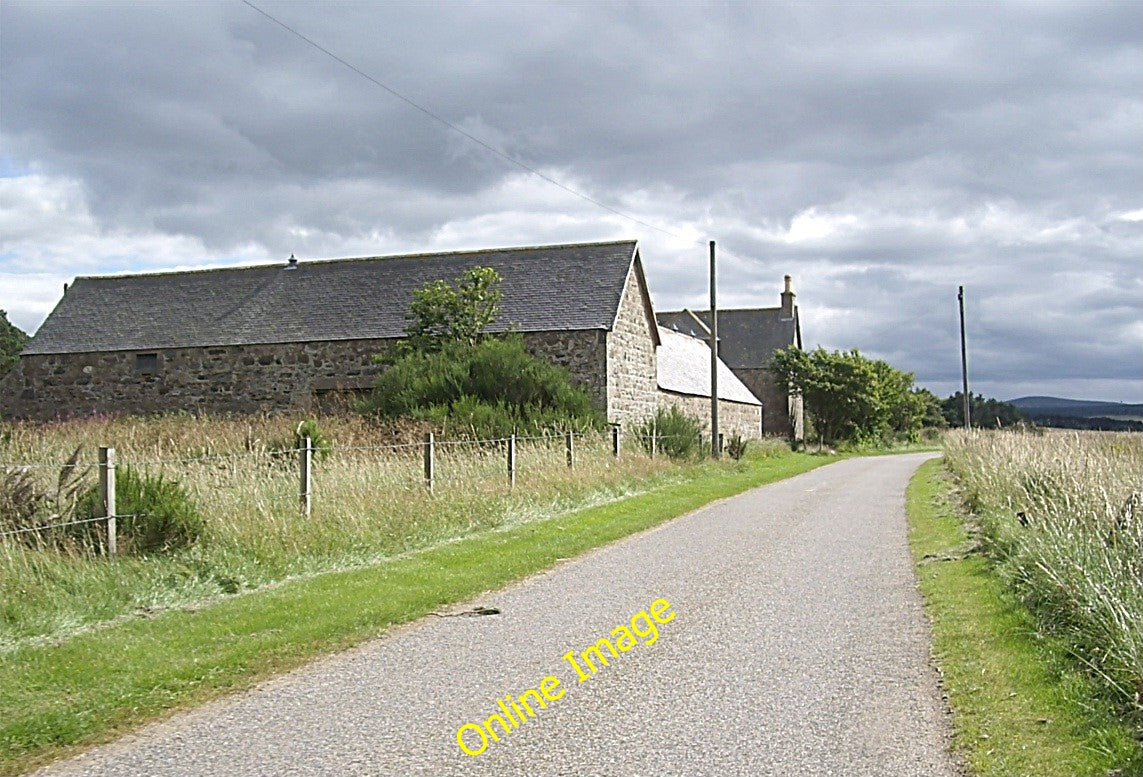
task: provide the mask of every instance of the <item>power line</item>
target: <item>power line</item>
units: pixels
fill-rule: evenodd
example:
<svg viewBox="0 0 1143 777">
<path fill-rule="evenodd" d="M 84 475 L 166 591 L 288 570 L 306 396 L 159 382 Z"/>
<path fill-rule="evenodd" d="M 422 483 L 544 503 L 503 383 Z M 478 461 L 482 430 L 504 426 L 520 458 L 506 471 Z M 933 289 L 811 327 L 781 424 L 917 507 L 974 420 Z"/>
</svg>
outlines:
<svg viewBox="0 0 1143 777">
<path fill-rule="evenodd" d="M 368 81 L 425 115 L 510 163 L 577 197 L 625 219 L 675 238 L 681 239 L 680 235 L 630 215 L 606 204 L 557 180 L 509 154 L 498 149 L 490 143 L 449 121 L 428 108 L 375 78 L 302 33 L 247 0 L 240 0 L 247 6 L 272 22 Z"/>
</svg>

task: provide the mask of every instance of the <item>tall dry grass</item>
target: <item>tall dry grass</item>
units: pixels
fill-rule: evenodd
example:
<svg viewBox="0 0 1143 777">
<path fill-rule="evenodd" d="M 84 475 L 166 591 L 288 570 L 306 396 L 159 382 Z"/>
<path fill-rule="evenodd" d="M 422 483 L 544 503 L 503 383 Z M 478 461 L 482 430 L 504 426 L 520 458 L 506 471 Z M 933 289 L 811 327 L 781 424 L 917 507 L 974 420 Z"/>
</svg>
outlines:
<svg viewBox="0 0 1143 777">
<path fill-rule="evenodd" d="M 948 465 L 962 486 L 967 504 L 979 518 L 981 541 L 1007 580 L 1036 615 L 1044 629 L 1063 636 L 1073 654 L 1137 720 L 1143 728 L 1143 436 L 1133 433 L 1059 432 L 1036 434 L 1013 432 L 953 432 L 946 438 L 945 453 Z"/>
<path fill-rule="evenodd" d="M 93 419 L 46 425 L 18 424 L 0 428 L 0 467 L 22 465 L 47 488 L 77 446 L 82 446 L 81 461 L 93 466 L 99 445 L 115 446 L 120 466 L 176 479 L 188 492 L 205 517 L 205 533 L 195 545 L 172 555 L 143 558 L 127 556 L 112 561 L 77 548 L 67 553 L 52 547 L 32 547 L 18 538 L 0 539 L 0 650 L 38 639 L 56 638 L 112 619 L 165 608 L 191 605 L 296 577 L 366 564 L 475 532 L 520 523 L 619 498 L 680 474 L 680 468 L 662 459 L 652 460 L 631 444 L 619 459 L 612 458 L 609 441 L 601 437 L 577 437 L 575 469 L 567 469 L 563 438 L 523 440 L 518 443 L 516 488 L 509 488 L 504 444 L 445 441 L 437 445 L 435 494 L 424 489 L 422 450 L 411 429 L 396 432 L 353 417 L 322 418 L 320 426 L 333 445 L 329 456 L 313 463 L 314 511 L 309 518 L 300 515 L 297 455 L 290 451 L 297 419 L 208 420 L 174 416 L 151 419 Z M 94 466 L 84 476 L 94 484 Z"/>
</svg>

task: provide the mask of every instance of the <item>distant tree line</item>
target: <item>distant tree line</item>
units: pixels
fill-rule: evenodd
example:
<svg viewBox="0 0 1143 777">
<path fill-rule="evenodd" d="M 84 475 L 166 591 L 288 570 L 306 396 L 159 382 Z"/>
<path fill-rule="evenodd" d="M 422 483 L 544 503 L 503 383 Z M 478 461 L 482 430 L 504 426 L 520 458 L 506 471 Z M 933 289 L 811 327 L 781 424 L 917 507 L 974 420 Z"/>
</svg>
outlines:
<svg viewBox="0 0 1143 777">
<path fill-rule="evenodd" d="M 1123 418 L 1112 418 L 1101 416 L 1084 417 L 1071 415 L 1041 414 L 1037 413 L 1031 420 L 1036 426 L 1070 429 L 1094 430 L 1103 431 L 1128 431 L 1143 432 L 1143 421 Z"/>
<path fill-rule="evenodd" d="M 973 428 L 1005 428 L 1028 423 L 1028 418 L 1014 405 L 978 394 L 970 393 L 970 415 Z M 957 392 L 941 402 L 941 413 L 950 427 L 964 427 L 964 412 L 963 393 Z"/>
</svg>

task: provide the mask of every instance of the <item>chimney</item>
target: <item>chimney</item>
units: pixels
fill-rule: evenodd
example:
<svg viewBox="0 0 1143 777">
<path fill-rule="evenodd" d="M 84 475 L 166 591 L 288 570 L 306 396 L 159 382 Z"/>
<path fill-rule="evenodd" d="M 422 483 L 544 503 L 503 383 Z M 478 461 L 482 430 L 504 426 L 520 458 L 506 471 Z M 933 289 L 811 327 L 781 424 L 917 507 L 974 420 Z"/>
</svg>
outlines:
<svg viewBox="0 0 1143 777">
<path fill-rule="evenodd" d="M 297 260 L 292 253 L 290 257 L 289 257 L 287 265 L 285 269 L 288 270 L 296 270 L 298 264 Z"/>
<path fill-rule="evenodd" d="M 789 275 L 784 275 L 784 290 L 780 296 L 781 300 L 781 318 L 793 318 L 794 314 L 794 305 L 795 295 L 792 289 L 792 277 Z"/>
</svg>

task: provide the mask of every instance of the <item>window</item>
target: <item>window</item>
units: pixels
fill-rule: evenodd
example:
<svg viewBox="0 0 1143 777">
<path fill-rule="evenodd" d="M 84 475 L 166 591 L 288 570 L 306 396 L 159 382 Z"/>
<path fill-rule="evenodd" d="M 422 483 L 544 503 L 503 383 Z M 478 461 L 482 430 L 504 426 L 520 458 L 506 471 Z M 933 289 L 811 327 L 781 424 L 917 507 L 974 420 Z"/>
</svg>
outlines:
<svg viewBox="0 0 1143 777">
<path fill-rule="evenodd" d="M 159 363 L 158 353 L 141 353 L 136 355 L 135 368 L 137 372 L 157 372 Z"/>
</svg>

